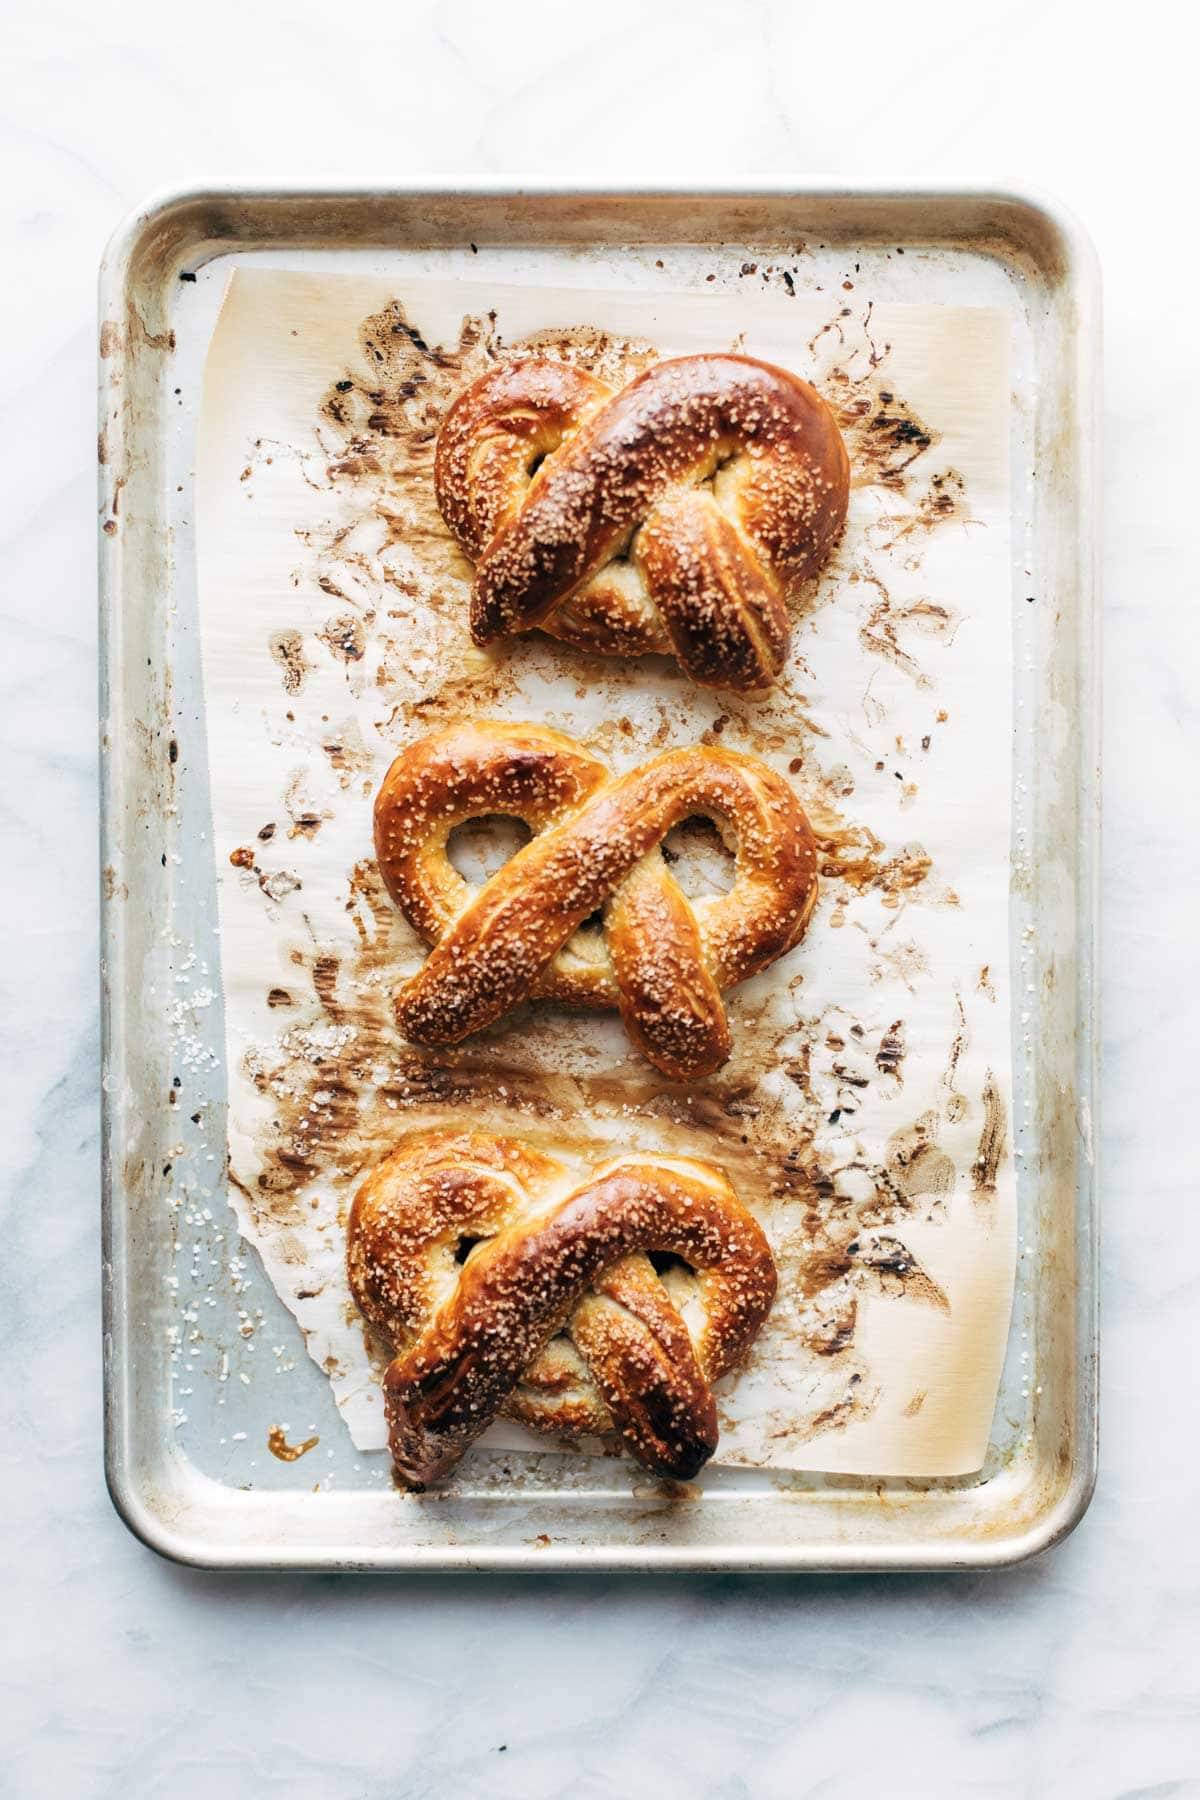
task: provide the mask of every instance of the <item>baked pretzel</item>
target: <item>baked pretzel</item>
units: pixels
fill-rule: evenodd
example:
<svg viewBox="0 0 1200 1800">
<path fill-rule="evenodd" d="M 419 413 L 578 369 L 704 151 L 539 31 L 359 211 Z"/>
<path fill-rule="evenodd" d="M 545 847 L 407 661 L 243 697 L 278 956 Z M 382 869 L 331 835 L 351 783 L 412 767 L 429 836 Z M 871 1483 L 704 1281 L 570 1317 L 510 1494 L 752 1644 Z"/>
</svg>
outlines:
<svg viewBox="0 0 1200 1800">
<path fill-rule="evenodd" d="M 375 844 L 380 870 L 390 895 L 432 949 L 426 963 L 393 997 L 398 1025 L 411 1040 L 428 1045 L 454 1043 L 494 1022 L 527 996 L 594 1008 L 616 1008 L 641 1053 L 668 1077 L 685 1081 L 709 1074 L 727 1059 L 732 1044 L 721 992 L 770 964 L 800 941 L 818 890 L 815 845 L 808 819 L 785 779 L 758 760 L 718 748 L 678 748 L 618 777 L 564 734 L 532 724 L 482 722 L 449 727 L 410 746 L 393 761 L 375 801 Z M 712 816 L 736 846 L 736 876 L 730 892 L 689 899 L 674 880 L 659 848 L 672 826 L 695 814 Z M 446 845 L 455 826 L 494 813 L 517 817 L 536 835 L 476 891 L 450 863 Z M 599 911 L 601 930 L 580 929 Z"/>
<path fill-rule="evenodd" d="M 353 1298 L 394 1354 L 383 1379 L 391 1451 L 399 1479 L 418 1491 L 444 1478 L 498 1412 L 561 1438 L 617 1433 L 640 1462 L 656 1473 L 686 1479 L 696 1474 L 715 1450 L 719 1431 L 711 1384 L 738 1364 L 755 1338 L 776 1294 L 776 1270 L 766 1237 L 719 1170 L 703 1162 L 653 1156 L 620 1158 L 581 1181 L 563 1163 L 517 1140 L 474 1131 L 437 1131 L 412 1136 L 367 1176 L 356 1194 L 349 1221 L 347 1264 Z M 649 1257 L 656 1252 L 682 1261 L 659 1275 Z"/>
<path fill-rule="evenodd" d="M 790 640 L 788 604 L 824 563 L 846 520 L 849 480 L 848 457 L 832 413 L 812 387 L 787 371 L 745 356 L 709 353 L 660 362 L 617 393 L 582 369 L 542 358 L 516 362 L 483 375 L 453 404 L 435 446 L 435 487 L 442 516 L 475 566 L 470 629 L 478 644 L 537 627 L 585 649 L 619 656 L 671 651 L 696 683 L 743 690 L 766 687 L 780 675 Z"/>
</svg>

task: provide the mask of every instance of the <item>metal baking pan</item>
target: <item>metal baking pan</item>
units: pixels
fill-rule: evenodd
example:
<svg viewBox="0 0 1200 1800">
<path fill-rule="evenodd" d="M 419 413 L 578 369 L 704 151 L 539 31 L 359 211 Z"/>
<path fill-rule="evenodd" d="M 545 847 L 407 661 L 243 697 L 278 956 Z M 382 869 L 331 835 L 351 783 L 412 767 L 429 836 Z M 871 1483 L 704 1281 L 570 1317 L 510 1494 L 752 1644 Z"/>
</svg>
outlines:
<svg viewBox="0 0 1200 1800">
<path fill-rule="evenodd" d="M 107 1477 L 128 1526 L 163 1554 L 200 1566 L 284 1568 L 908 1569 L 1007 1565 L 1050 1545 L 1076 1524 L 1089 1500 L 1096 1464 L 1095 965 L 1098 776 L 1096 569 L 1098 277 L 1088 240 L 1054 204 L 1023 192 L 959 188 L 773 184 L 744 189 L 624 191 L 441 185 L 409 191 L 180 192 L 155 200 L 118 229 L 101 270 L 100 398 L 104 1333 Z M 482 1457 L 451 1494 L 405 1503 L 389 1488 L 385 1458 L 354 1453 L 297 1328 L 236 1236 L 210 1134 L 223 1103 L 219 977 L 191 534 L 194 409 L 200 360 L 187 334 L 195 271 L 230 255 L 412 274 L 492 267 L 525 275 L 583 263 L 635 287 L 664 266 L 685 281 L 701 267 L 722 277 L 801 240 L 832 278 L 851 258 L 894 299 L 1006 305 L 1022 344 L 1013 387 L 1014 619 L 1021 617 L 1013 758 L 1028 797 L 1022 880 L 1013 884 L 1013 933 L 1033 922 L 1024 974 L 1036 987 L 1027 1055 L 1016 1062 L 1020 1253 L 1009 1352 L 986 1465 L 974 1478 L 910 1481 L 714 1470 L 686 1498 L 617 1462 L 529 1455 L 505 1476 Z M 212 1006 L 196 1012 L 182 1070 L 176 1012 L 181 948 L 211 981 Z M 320 1440 L 304 1456 L 282 1461 L 265 1447 L 274 1426 L 289 1442 Z M 212 1159 L 180 1197 L 176 1164 Z"/>
</svg>

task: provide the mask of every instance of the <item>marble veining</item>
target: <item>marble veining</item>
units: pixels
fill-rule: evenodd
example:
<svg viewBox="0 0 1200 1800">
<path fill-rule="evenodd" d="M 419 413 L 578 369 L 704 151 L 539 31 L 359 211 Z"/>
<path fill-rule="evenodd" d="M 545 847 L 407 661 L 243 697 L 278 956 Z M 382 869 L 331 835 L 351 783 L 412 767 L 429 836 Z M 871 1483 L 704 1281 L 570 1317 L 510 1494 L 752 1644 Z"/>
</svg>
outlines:
<svg viewBox="0 0 1200 1800">
<path fill-rule="evenodd" d="M 1196 101 L 1165 0 L 1149 0 L 1119 34 L 1060 0 L 928 13 L 867 0 L 850 12 L 759 0 L 736 14 L 707 0 L 585 9 L 461 0 L 338 8 L 213 0 L 197 15 L 140 0 L 112 9 L 51 0 L 0 19 L 3 288 L 0 731 L 6 1128 L 0 1140 L 6 1603 L 0 1670 L 0 1793 L 143 1799 L 285 1794 L 292 1800 L 709 1794 L 725 1797 L 917 1795 L 1173 1797 L 1200 1793 L 1200 1542 L 1194 1526 L 1197 1449 L 1189 1426 L 1200 1259 L 1194 1232 L 1198 846 L 1188 756 L 1200 728 L 1200 635 L 1193 589 L 1199 362 L 1187 315 L 1199 256 L 1185 190 Z M 1099 1496 L 1074 1538 L 1034 1565 L 996 1576 L 814 1580 L 222 1578 L 168 1568 L 126 1534 L 105 1497 L 100 1458 L 94 515 L 94 276 L 104 240 L 122 212 L 158 185 L 211 181 L 412 181 L 431 170 L 700 180 L 761 172 L 1022 176 L 1064 196 L 1094 233 L 1105 267 L 1108 342 L 1105 500 L 1106 704 L 1103 1455 Z"/>
</svg>

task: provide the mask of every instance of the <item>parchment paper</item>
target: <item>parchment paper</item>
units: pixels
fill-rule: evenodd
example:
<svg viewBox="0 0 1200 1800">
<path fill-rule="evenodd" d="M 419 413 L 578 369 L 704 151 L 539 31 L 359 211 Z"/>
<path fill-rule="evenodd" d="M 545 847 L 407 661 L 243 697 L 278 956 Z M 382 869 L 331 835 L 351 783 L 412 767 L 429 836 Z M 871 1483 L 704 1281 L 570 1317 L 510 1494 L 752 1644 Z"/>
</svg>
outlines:
<svg viewBox="0 0 1200 1800">
<path fill-rule="evenodd" d="M 780 1261 L 780 1296 L 747 1369 L 725 1386 L 720 1461 L 880 1475 L 952 1475 L 977 1470 L 986 1450 L 1011 1305 L 1014 1262 L 1008 920 L 1011 689 L 1007 322 L 998 309 L 873 305 L 858 295 L 794 300 L 747 283 L 745 293 L 591 291 L 239 270 L 232 274 L 206 366 L 197 479 L 202 641 L 227 1030 L 231 1196 L 239 1221 L 329 1379 L 357 1447 L 385 1442 L 376 1367 L 344 1285 L 344 1221 L 357 1175 L 406 1129 L 469 1117 L 588 1162 L 626 1148 L 684 1151 L 721 1162 L 765 1225 Z M 615 1019 L 529 1006 L 456 1051 L 419 1052 L 396 1036 L 387 996 L 423 952 L 382 891 L 372 860 L 371 798 L 397 749 L 455 717 L 529 717 L 569 731 L 619 769 L 671 745 L 717 742 L 761 755 L 791 776 L 822 840 L 822 897 L 804 944 L 728 997 L 736 1051 L 726 1070 L 689 1090 L 665 1083 L 632 1054 Z M 786 678 L 767 700 L 699 693 L 666 659 L 596 660 L 537 636 L 479 653 L 465 629 L 470 571 L 440 522 L 432 496 L 432 446 L 440 416 L 467 379 L 528 343 L 621 382 L 658 355 L 739 346 L 814 379 L 839 411 L 855 470 L 845 543 L 798 618 Z M 725 859 L 700 827 L 672 841 L 685 885 L 727 880 Z M 458 847 L 464 869 L 494 867 L 504 844 L 481 828 Z M 535 1441 L 499 1425 L 491 1442 Z"/>
</svg>

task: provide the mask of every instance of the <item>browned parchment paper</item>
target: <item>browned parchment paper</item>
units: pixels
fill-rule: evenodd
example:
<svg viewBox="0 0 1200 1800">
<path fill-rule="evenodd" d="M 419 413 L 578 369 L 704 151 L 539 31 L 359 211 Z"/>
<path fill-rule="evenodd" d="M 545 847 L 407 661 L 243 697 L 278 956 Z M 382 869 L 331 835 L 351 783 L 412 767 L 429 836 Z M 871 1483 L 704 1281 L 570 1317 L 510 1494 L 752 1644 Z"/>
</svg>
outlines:
<svg viewBox="0 0 1200 1800">
<path fill-rule="evenodd" d="M 1014 1193 L 1006 1125 L 1011 1089 L 1008 944 L 1010 680 L 1007 323 L 998 309 L 828 303 L 776 295 L 525 288 L 238 269 L 231 277 L 207 362 L 197 478 L 201 616 L 227 1026 L 232 1198 L 240 1223 L 329 1377 L 356 1445 L 384 1442 L 375 1373 L 342 1276 L 343 1222 L 357 1172 L 408 1128 L 467 1116 L 589 1159 L 631 1146 L 707 1155 L 724 1164 L 769 1231 L 781 1265 L 780 1298 L 748 1368 L 724 1392 L 721 1461 L 887 1475 L 951 1475 L 977 1469 L 985 1451 L 1008 1324 L 1014 1264 Z M 454 717 L 544 719 L 622 768 L 668 745 L 719 741 L 789 771 L 822 840 L 823 896 L 804 945 L 730 996 L 736 1051 L 725 1071 L 688 1091 L 665 1084 L 631 1054 L 616 1021 L 530 1007 L 459 1050 L 423 1054 L 397 1039 L 387 994 L 422 952 L 383 894 L 371 860 L 370 800 L 397 749 Z M 621 380 L 658 355 L 739 345 L 815 380 L 840 412 L 856 471 L 845 543 L 798 624 L 787 677 L 767 701 L 699 693 L 666 661 L 604 662 L 536 637 L 481 654 L 466 634 L 468 571 L 432 503 L 432 441 L 445 406 L 473 373 L 529 344 Z M 674 841 L 684 881 L 720 882 L 723 855 L 698 827 Z M 501 847 L 468 833 L 463 866 L 489 867 Z M 530 1441 L 502 1426 L 493 1441 Z"/>
</svg>

